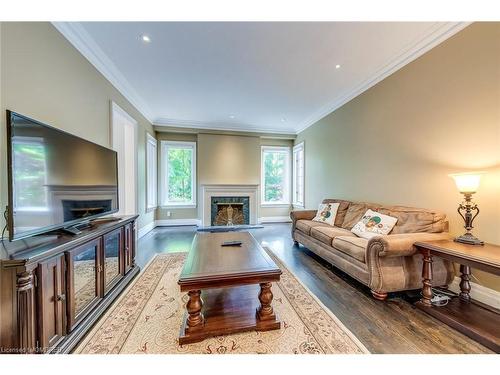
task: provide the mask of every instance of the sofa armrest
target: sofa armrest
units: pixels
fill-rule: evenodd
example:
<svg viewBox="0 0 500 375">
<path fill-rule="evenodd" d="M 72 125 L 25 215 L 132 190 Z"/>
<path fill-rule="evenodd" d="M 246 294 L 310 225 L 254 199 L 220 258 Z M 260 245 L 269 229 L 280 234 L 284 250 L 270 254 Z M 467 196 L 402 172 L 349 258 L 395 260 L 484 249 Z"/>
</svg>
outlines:
<svg viewBox="0 0 500 375">
<path fill-rule="evenodd" d="M 446 231 L 441 233 L 415 233 L 395 234 L 375 237 L 371 239 L 368 244 L 368 252 L 380 257 L 387 257 L 410 256 L 416 253 L 416 249 L 414 245 L 416 242 L 449 239 L 451 236 Z M 374 254 L 374 252 L 379 254 Z"/>
<path fill-rule="evenodd" d="M 307 220 L 311 220 L 316 216 L 317 210 L 295 210 L 290 212 L 290 218 L 291 218 L 293 222 L 303 219 Z"/>
<path fill-rule="evenodd" d="M 303 219 L 307 220 L 311 220 L 316 216 L 317 210 L 294 210 L 290 212 L 290 217 L 292 221 L 292 228 L 291 226 L 292 235 L 295 230 L 297 221 Z"/>
<path fill-rule="evenodd" d="M 296 211 L 291 211 L 290 214 L 290 220 L 291 218 L 293 223 L 294 223 L 298 220 L 312 220 L 316 214 L 317 210 L 298 210 Z"/>
</svg>

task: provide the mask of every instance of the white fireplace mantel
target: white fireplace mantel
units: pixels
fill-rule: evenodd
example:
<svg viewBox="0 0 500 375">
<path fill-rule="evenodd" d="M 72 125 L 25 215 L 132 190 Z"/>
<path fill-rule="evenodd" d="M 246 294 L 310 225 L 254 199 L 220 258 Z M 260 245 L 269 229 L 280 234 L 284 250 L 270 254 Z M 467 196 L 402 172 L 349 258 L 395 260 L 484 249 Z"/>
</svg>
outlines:
<svg viewBox="0 0 500 375">
<path fill-rule="evenodd" d="M 237 184 L 206 184 L 201 185 L 202 213 L 202 226 L 211 226 L 211 201 L 212 197 L 224 196 L 229 197 L 249 196 L 249 209 L 250 213 L 249 222 L 251 224 L 257 224 L 258 212 L 258 194 L 259 184 L 247 184 L 243 185 Z"/>
</svg>

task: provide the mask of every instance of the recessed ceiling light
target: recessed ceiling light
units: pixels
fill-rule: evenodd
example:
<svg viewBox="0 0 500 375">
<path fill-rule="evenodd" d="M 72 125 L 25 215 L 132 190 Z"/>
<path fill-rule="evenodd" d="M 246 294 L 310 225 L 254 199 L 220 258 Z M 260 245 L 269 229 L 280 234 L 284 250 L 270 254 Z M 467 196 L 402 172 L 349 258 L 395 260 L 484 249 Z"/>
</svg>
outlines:
<svg viewBox="0 0 500 375">
<path fill-rule="evenodd" d="M 235 116 L 234 115 L 230 115 L 229 118 L 231 119 L 235 119 Z"/>
<path fill-rule="evenodd" d="M 281 122 L 286 122 L 286 119 L 285 118 L 281 118 Z"/>
<path fill-rule="evenodd" d="M 148 35 L 144 34 L 140 36 L 141 40 L 145 43 L 149 43 L 151 42 L 151 38 Z"/>
<path fill-rule="evenodd" d="M 342 66 L 338 64 L 334 67 L 337 69 L 338 69 Z"/>
</svg>

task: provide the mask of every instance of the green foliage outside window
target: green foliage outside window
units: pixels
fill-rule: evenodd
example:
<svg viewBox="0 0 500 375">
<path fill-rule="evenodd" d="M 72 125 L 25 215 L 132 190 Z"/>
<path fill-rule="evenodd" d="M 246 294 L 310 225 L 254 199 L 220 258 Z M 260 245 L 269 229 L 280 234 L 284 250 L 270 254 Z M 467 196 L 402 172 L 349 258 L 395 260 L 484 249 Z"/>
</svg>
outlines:
<svg viewBox="0 0 500 375">
<path fill-rule="evenodd" d="M 177 203 L 188 202 L 192 202 L 192 158 L 193 154 L 192 149 L 170 147 L 168 150 L 168 201 Z"/>
<path fill-rule="evenodd" d="M 284 200 L 284 190 L 286 175 L 286 154 L 281 152 L 264 152 L 264 182 L 265 202 L 279 202 Z"/>
</svg>

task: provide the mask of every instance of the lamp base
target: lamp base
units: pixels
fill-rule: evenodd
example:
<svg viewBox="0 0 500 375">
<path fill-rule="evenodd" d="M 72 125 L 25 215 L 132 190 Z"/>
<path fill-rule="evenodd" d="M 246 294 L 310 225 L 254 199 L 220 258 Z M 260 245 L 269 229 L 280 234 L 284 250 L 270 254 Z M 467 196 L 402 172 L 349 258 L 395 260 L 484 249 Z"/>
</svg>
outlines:
<svg viewBox="0 0 500 375">
<path fill-rule="evenodd" d="M 454 239 L 455 242 L 463 243 L 471 245 L 484 245 L 484 241 L 479 240 L 479 239 L 470 233 L 466 233 Z"/>
</svg>

